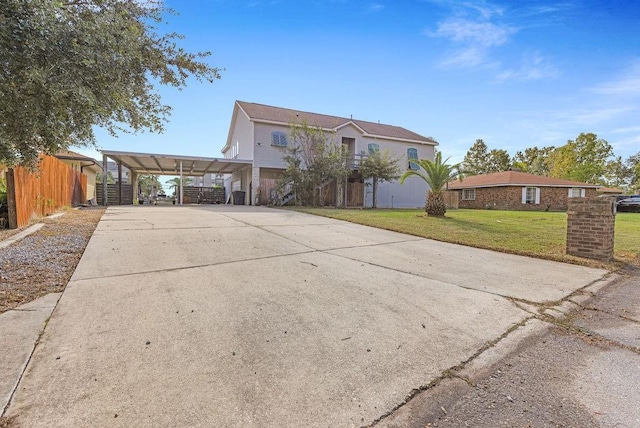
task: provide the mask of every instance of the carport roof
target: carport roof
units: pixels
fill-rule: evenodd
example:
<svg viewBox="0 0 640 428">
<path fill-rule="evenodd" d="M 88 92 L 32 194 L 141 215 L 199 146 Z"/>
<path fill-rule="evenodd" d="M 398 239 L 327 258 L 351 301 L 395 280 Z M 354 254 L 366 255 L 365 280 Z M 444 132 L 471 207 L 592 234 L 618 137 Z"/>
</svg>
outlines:
<svg viewBox="0 0 640 428">
<path fill-rule="evenodd" d="M 166 154 L 140 153 L 103 150 L 102 153 L 109 158 L 121 164 L 130 170 L 139 173 L 158 175 L 180 175 L 180 165 L 182 162 L 182 175 L 187 176 L 202 176 L 208 173 L 223 174 L 229 174 L 248 166 L 251 166 L 253 162 L 249 160 L 171 155 Z"/>
</svg>

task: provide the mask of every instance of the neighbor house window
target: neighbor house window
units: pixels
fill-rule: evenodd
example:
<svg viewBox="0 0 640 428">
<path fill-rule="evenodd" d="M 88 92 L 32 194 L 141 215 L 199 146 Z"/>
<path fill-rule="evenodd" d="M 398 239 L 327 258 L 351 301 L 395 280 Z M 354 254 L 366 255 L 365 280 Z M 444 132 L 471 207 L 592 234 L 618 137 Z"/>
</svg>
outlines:
<svg viewBox="0 0 640 428">
<path fill-rule="evenodd" d="M 418 156 L 417 149 L 413 148 L 408 148 L 407 151 L 408 165 L 408 169 L 413 170 L 418 170 L 419 168 L 417 161 L 418 161 Z"/>
<path fill-rule="evenodd" d="M 535 187 L 524 187 L 522 190 L 522 204 L 540 204 L 540 189 Z"/>
<path fill-rule="evenodd" d="M 462 200 L 467 200 L 471 201 L 476 199 L 476 189 L 463 189 L 462 192 Z"/>
<path fill-rule="evenodd" d="M 369 143 L 368 146 L 368 151 L 369 155 L 372 155 L 379 151 L 379 145 L 374 143 Z"/>
<path fill-rule="evenodd" d="M 286 147 L 287 145 L 287 141 L 286 134 L 283 132 L 272 132 L 271 137 L 272 140 L 271 145 L 273 146 Z"/>
<path fill-rule="evenodd" d="M 576 198 L 585 197 L 585 193 L 586 193 L 584 188 L 570 188 L 568 193 L 568 197 L 571 198 Z"/>
</svg>

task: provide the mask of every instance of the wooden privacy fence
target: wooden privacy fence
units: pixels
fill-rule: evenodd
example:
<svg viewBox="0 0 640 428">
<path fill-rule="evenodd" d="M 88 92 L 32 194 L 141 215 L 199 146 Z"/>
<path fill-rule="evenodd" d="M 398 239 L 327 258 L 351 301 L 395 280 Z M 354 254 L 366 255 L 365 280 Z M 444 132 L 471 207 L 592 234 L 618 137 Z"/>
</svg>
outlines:
<svg viewBox="0 0 640 428">
<path fill-rule="evenodd" d="M 9 168 L 6 175 L 7 183 L 7 196 L 9 211 L 9 228 L 16 228 L 26 226 L 33 217 L 49 215 L 62 207 L 79 205 L 86 202 L 87 186 L 87 176 L 64 163 L 53 156 L 43 155 L 40 161 L 38 170 L 34 173 L 23 167 Z"/>
<path fill-rule="evenodd" d="M 448 209 L 449 208 L 454 209 L 458 209 L 459 205 L 459 192 L 457 191 L 444 191 L 443 194 L 445 203 Z"/>
<path fill-rule="evenodd" d="M 357 182 L 349 182 L 347 188 L 347 207 L 364 207 L 364 194 L 365 184 Z"/>
<path fill-rule="evenodd" d="M 107 184 L 107 195 L 108 201 L 107 205 L 133 205 L 133 185 L 129 184 L 122 184 L 122 196 L 120 199 L 120 184 L 116 183 L 114 184 Z M 98 205 L 104 205 L 103 200 L 103 183 L 96 183 L 96 200 Z"/>
<path fill-rule="evenodd" d="M 259 184 L 259 193 L 258 204 L 263 205 L 268 205 L 278 198 L 275 195 L 278 179 L 261 178 Z"/>
<path fill-rule="evenodd" d="M 183 203 L 186 204 L 194 203 L 201 204 L 225 204 L 225 189 L 222 187 L 213 187 L 183 186 Z M 176 187 L 176 194 L 179 194 L 179 187 Z"/>
</svg>

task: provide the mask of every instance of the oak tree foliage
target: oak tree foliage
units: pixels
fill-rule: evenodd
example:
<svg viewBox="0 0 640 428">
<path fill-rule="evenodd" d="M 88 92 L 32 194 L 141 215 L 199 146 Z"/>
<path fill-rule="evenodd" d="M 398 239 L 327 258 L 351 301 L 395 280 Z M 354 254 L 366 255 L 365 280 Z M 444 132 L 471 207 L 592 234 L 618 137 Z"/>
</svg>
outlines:
<svg viewBox="0 0 640 428">
<path fill-rule="evenodd" d="M 212 82 L 220 77 L 220 69 L 208 65 L 203 59 L 210 56 L 209 52 L 190 53 L 177 44 L 184 37 L 176 33 L 163 34 L 160 29 L 167 14 L 173 13 L 159 0 L 1 0 L 0 5 L 0 164 L 35 166 L 40 153 L 52 154 L 71 145 L 78 146 L 95 144 L 93 126 L 103 127 L 111 134 L 142 131 L 161 132 L 170 112 L 170 107 L 162 103 L 155 85 L 168 85 L 180 88 L 185 86 L 189 78 Z"/>
</svg>

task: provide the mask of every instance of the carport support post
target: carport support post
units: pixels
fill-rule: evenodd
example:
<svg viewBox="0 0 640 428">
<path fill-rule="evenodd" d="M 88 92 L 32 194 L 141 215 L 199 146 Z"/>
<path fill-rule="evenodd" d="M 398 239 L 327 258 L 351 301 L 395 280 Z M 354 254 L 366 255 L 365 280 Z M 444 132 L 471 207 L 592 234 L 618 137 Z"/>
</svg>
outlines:
<svg viewBox="0 0 640 428">
<path fill-rule="evenodd" d="M 119 160 L 117 164 L 118 168 L 118 205 L 123 205 L 123 199 L 122 190 L 123 192 L 122 185 L 122 175 L 123 177 L 122 169 L 122 165 L 120 161 Z"/>
<path fill-rule="evenodd" d="M 108 173 L 107 164 L 108 160 L 107 156 L 103 154 L 103 168 L 102 181 L 103 187 L 102 185 L 103 197 L 103 206 L 108 206 Z"/>
<path fill-rule="evenodd" d="M 179 204 L 182 205 L 183 203 L 183 164 L 181 159 L 180 164 L 180 177 L 179 196 Z"/>
<path fill-rule="evenodd" d="M 132 200 L 134 201 L 134 205 L 138 200 L 138 174 L 137 172 L 131 171 L 132 189 Z"/>
</svg>

